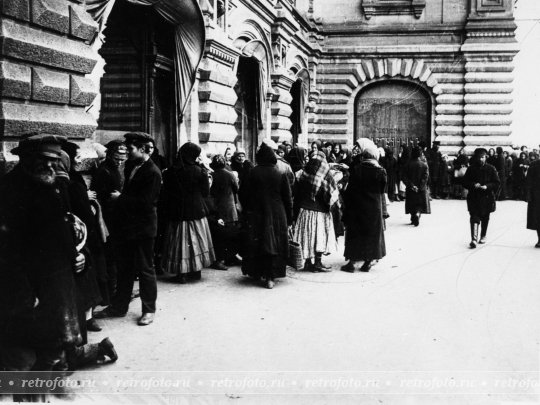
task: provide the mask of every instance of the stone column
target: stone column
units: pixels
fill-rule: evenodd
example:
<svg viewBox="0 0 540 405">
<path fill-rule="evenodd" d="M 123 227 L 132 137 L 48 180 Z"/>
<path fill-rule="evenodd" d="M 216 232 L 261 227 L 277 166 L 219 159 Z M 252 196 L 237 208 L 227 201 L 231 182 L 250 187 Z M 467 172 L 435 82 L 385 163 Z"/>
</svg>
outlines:
<svg viewBox="0 0 540 405">
<path fill-rule="evenodd" d="M 36 131 L 53 133 L 67 136 L 73 139 L 83 140 L 90 137 L 97 126 L 95 119 L 85 110 L 94 99 L 97 93 L 92 81 L 84 76 L 91 73 L 99 57 L 91 45 L 96 37 L 97 25 L 78 1 L 48 0 L 3 0 L 0 4 L 0 30 L 2 38 L 0 69 L 0 159 L 0 165 L 4 170 L 17 159 L 8 152 L 17 144 L 19 136 L 25 133 Z"/>
<path fill-rule="evenodd" d="M 200 78 L 198 86 L 199 104 L 199 124 L 198 141 L 208 153 L 223 152 L 221 145 L 234 143 L 238 134 L 234 125 L 238 116 L 234 108 L 237 98 L 234 88 L 237 79 L 234 67 L 240 53 L 233 45 L 232 42 L 221 29 L 211 23 L 207 28 L 207 34 L 205 55 L 199 68 Z"/>
<path fill-rule="evenodd" d="M 471 11 L 466 28 L 467 36 L 462 48 L 465 59 L 464 133 L 465 150 L 470 154 L 477 147 L 510 147 L 512 101 L 513 79 L 513 58 L 518 53 L 518 48 L 514 33 L 516 26 L 512 15 L 513 5 L 510 0 L 499 0 L 496 5 L 485 6 L 483 0 L 473 0 L 471 4 Z"/>
</svg>

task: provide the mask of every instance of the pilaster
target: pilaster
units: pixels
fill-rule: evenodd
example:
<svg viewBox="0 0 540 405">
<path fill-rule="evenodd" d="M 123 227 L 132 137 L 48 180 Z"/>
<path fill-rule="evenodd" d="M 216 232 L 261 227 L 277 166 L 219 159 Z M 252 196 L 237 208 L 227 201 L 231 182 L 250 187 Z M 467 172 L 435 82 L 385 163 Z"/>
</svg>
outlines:
<svg viewBox="0 0 540 405">
<path fill-rule="evenodd" d="M 464 139 L 465 149 L 469 154 L 477 147 L 510 146 L 512 101 L 513 79 L 513 59 L 519 50 L 514 34 L 516 26 L 512 14 L 513 5 L 511 0 L 473 0 L 466 29 L 466 39 L 461 49 L 465 60 L 464 130 Z"/>
<path fill-rule="evenodd" d="M 290 105 L 292 98 L 290 91 L 292 85 L 294 81 L 290 76 L 283 72 L 272 74 L 272 85 L 274 93 L 272 97 L 271 108 L 271 138 L 278 142 L 289 141 L 292 139 L 292 135 L 290 131 L 292 124 L 290 117 L 292 110 Z"/>
<path fill-rule="evenodd" d="M 237 79 L 235 71 L 235 64 L 240 54 L 226 34 L 210 21 L 207 25 L 207 34 L 205 55 L 199 68 L 200 78 L 198 86 L 199 106 L 199 126 L 198 139 L 200 144 L 209 144 L 206 149 L 215 151 L 215 143 L 234 143 L 237 133 L 234 125 L 237 117 L 234 107 L 237 97 L 234 88 Z"/>
</svg>

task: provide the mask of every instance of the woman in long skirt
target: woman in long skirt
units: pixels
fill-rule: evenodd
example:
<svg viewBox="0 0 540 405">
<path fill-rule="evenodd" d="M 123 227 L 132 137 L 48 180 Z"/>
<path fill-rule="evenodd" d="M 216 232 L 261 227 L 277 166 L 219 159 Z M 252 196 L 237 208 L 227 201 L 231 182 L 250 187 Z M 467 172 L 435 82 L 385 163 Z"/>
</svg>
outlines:
<svg viewBox="0 0 540 405">
<path fill-rule="evenodd" d="M 535 246 L 536 248 L 540 248 L 540 160 L 536 160 L 531 163 L 527 175 L 527 182 L 529 193 L 527 216 L 527 229 L 536 230 L 538 237 L 538 241 Z"/>
<path fill-rule="evenodd" d="M 174 280 L 185 284 L 187 275 L 191 275 L 193 279 L 201 279 L 201 269 L 211 265 L 215 260 L 215 254 L 207 218 L 208 212 L 204 199 L 209 193 L 209 180 L 207 171 L 197 163 L 202 149 L 196 144 L 188 142 L 179 149 L 177 164 L 163 173 L 162 199 L 167 223 L 167 231 L 163 248 L 163 270 L 176 276 Z"/>
<path fill-rule="evenodd" d="M 344 271 L 353 273 L 356 269 L 355 262 L 365 261 L 359 271 L 368 272 L 375 261 L 384 257 L 386 253 L 384 234 L 385 225 L 384 221 L 385 211 L 385 203 L 384 192 L 387 182 L 386 170 L 378 162 L 378 151 L 374 148 L 366 148 L 362 153 L 362 160 L 358 162 L 351 168 L 349 182 L 344 197 L 345 202 L 344 221 L 346 229 L 345 236 L 345 247 L 344 256 L 349 262 L 340 269 Z"/>
<path fill-rule="evenodd" d="M 421 147 L 414 147 L 411 152 L 411 156 L 410 160 L 406 165 L 403 172 L 403 180 L 406 186 L 406 196 L 405 207 L 406 213 L 411 215 L 411 223 L 415 226 L 419 226 L 420 217 L 422 213 L 431 214 L 430 206 L 428 185 L 429 173 L 428 165 L 422 160 L 423 154 Z"/>
<path fill-rule="evenodd" d="M 323 265 L 321 258 L 323 254 L 329 254 L 335 251 L 337 247 L 332 216 L 330 212 L 331 208 L 339 202 L 339 190 L 330 169 L 329 165 L 323 152 L 316 152 L 306 165 L 295 186 L 294 199 L 294 205 L 296 221 L 294 232 L 294 241 L 300 243 L 305 261 L 304 269 L 315 272 L 322 271 L 329 271 L 330 267 Z"/>
</svg>

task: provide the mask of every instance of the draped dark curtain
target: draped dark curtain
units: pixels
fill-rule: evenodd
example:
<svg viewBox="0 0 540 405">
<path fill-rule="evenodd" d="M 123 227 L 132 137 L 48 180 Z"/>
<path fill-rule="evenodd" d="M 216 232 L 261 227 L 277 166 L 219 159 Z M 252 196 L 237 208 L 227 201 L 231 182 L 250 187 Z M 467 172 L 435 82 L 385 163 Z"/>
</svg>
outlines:
<svg viewBox="0 0 540 405">
<path fill-rule="evenodd" d="M 133 4 L 153 7 L 157 13 L 167 21 L 175 26 L 175 53 L 174 57 L 175 67 L 175 94 L 177 109 L 177 118 L 181 118 L 195 82 L 197 69 L 204 53 L 205 35 L 204 19 L 197 0 L 85 0 L 86 9 L 97 23 L 102 31 L 109 15 L 116 1 L 126 1 Z"/>
</svg>

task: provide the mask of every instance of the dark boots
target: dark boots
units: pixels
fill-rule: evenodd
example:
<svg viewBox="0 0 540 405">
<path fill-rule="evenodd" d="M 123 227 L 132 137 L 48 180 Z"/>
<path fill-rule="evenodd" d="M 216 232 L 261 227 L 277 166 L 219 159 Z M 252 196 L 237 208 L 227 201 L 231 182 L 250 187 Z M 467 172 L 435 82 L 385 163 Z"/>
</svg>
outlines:
<svg viewBox="0 0 540 405">
<path fill-rule="evenodd" d="M 486 242 L 486 237 L 489 220 L 482 220 L 481 223 L 480 239 L 478 243 L 481 244 L 485 244 Z"/>
<path fill-rule="evenodd" d="M 332 267 L 323 265 L 322 260 L 321 261 L 322 254 L 320 253 L 316 253 L 315 262 L 313 266 L 314 271 L 321 272 L 327 272 L 331 271 L 331 268 Z"/>
<path fill-rule="evenodd" d="M 479 224 L 477 223 L 472 223 L 470 224 L 471 232 L 471 241 L 469 246 L 471 249 L 476 248 L 478 242 L 478 238 Z"/>
</svg>

